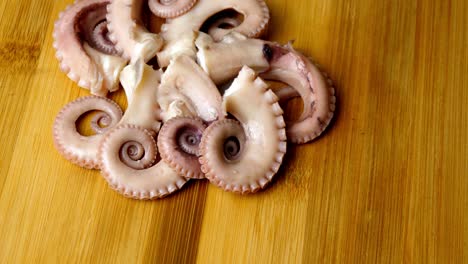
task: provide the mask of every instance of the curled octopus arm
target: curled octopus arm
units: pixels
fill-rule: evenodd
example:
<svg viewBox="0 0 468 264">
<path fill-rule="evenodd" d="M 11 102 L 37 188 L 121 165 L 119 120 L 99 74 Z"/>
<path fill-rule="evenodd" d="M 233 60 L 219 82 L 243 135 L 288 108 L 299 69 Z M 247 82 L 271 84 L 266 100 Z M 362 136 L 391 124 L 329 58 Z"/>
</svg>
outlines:
<svg viewBox="0 0 468 264">
<path fill-rule="evenodd" d="M 153 70 L 150 66 L 144 64 L 142 60 L 138 60 L 135 64 L 130 65 L 123 71 L 121 79 L 129 100 L 129 106 L 118 126 L 106 135 L 100 144 L 99 151 L 101 173 L 113 189 L 127 197 L 135 199 L 152 199 L 164 197 L 178 190 L 187 182 L 186 178 L 181 176 L 163 160 L 157 161 L 158 150 L 155 140 L 160 128 L 160 110 L 156 95 L 160 84 L 161 72 Z"/>
<path fill-rule="evenodd" d="M 278 98 L 256 74 L 251 68 L 244 67 L 229 89 L 225 93 L 223 102 L 225 109 L 236 119 L 225 119 L 214 122 L 205 130 L 200 147 L 202 170 L 211 182 L 227 191 L 242 193 L 252 193 L 264 188 L 272 179 L 281 165 L 287 146 L 286 141 L 285 124 L 282 116 L 283 112 L 278 103 Z"/>
</svg>

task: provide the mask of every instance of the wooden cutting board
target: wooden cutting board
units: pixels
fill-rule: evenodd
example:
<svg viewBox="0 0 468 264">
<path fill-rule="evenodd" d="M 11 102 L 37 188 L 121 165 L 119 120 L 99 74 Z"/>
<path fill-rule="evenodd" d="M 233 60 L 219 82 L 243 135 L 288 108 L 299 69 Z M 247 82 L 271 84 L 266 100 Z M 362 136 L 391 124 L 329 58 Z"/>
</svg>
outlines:
<svg viewBox="0 0 468 264">
<path fill-rule="evenodd" d="M 436 263 L 468 263 L 468 1 L 399 0 L 391 1 L 357 0 L 297 1 L 267 0 L 272 16 L 269 39 L 284 43 L 294 38 L 296 48 L 316 59 L 336 83 L 338 109 L 332 125 L 320 139 L 305 145 L 289 147 L 287 157 L 273 184 L 265 191 L 255 195 L 242 196 L 225 192 L 204 181 L 190 182 L 184 189 L 165 199 L 153 201 L 136 201 L 125 198 L 110 189 L 98 172 L 82 169 L 64 160 L 54 148 L 51 129 L 55 116 L 65 104 L 88 93 L 71 82 L 59 69 L 52 45 L 53 22 L 70 1 L 25 0 L 0 1 L 0 223 L 0 263 L 7 263 L 90 263 Z M 121 92 L 111 97 L 124 106 L 125 98 Z"/>
</svg>

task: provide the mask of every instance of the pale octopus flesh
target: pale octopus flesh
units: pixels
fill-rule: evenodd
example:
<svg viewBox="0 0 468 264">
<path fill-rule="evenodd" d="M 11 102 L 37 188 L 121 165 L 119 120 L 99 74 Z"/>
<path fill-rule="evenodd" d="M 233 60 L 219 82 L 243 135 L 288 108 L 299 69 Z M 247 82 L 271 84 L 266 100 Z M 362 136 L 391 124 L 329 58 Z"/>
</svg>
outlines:
<svg viewBox="0 0 468 264">
<path fill-rule="evenodd" d="M 335 109 L 335 91 L 329 78 L 308 58 L 294 49 L 291 44 L 283 45 L 260 39 L 267 31 L 270 15 L 265 0 L 78 0 L 61 13 L 54 27 L 54 46 L 61 70 L 81 87 L 89 89 L 92 95 L 77 99 L 64 107 L 56 118 L 53 129 L 56 148 L 66 159 L 84 168 L 100 170 L 111 187 L 127 197 L 138 199 L 161 198 L 178 190 L 190 179 L 206 179 L 224 190 L 243 194 L 258 192 L 270 183 L 282 164 L 287 148 L 287 141 L 300 144 L 312 141 L 320 135 L 330 123 Z M 285 121 L 280 103 L 300 96 L 304 104 L 302 115 L 295 121 Z M 84 114 L 97 111 L 90 124 L 94 134 L 88 137 L 77 130 L 77 122 Z M 116 91 L 122 86 L 129 104 L 125 112 L 114 102 L 106 97 L 107 93 Z M 286 84 L 284 88 L 272 90 L 266 81 L 274 81 Z M 157 18 L 166 20 L 158 31 L 152 24 Z"/>
</svg>

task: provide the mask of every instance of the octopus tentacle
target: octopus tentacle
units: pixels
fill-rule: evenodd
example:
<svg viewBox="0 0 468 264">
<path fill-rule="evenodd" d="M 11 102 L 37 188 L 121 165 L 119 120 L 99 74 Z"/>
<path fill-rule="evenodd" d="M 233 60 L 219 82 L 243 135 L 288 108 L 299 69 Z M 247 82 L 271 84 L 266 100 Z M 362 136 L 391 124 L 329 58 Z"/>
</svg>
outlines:
<svg viewBox="0 0 468 264">
<path fill-rule="evenodd" d="M 188 179 L 181 176 L 162 159 L 152 167 L 156 159 L 157 151 L 156 143 L 154 139 L 160 128 L 161 120 L 159 104 L 157 102 L 157 95 L 161 78 L 161 71 L 155 71 L 140 59 L 128 66 L 122 71 L 121 82 L 125 90 L 129 103 L 128 107 L 118 126 L 107 134 L 101 142 L 99 149 L 99 154 L 101 172 L 111 187 L 125 196 L 136 199 L 146 199 L 161 198 L 181 188 Z"/>
<path fill-rule="evenodd" d="M 206 71 L 216 84 L 220 84 L 232 78 L 243 65 L 251 67 L 258 72 L 262 72 L 261 77 L 267 80 L 280 81 L 295 89 L 304 102 L 304 109 L 300 119 L 294 122 L 289 122 L 287 130 L 288 134 L 288 139 L 295 143 L 306 143 L 319 136 L 329 124 L 333 116 L 336 101 L 335 93 L 331 80 L 327 77 L 308 59 L 303 55 L 296 51 L 289 45 L 285 47 L 266 41 L 249 39 L 235 34 L 226 36 L 224 40 L 218 43 L 214 42 L 206 35 L 201 34 L 198 38 L 196 44 L 198 48 L 197 59 L 202 68 Z M 290 98 L 296 97 L 295 92 L 281 95 Z"/>
<path fill-rule="evenodd" d="M 160 17 L 165 18 L 172 18 L 180 16 L 188 12 L 197 2 L 197 0 L 149 0 L 148 5 L 153 14 Z"/>
<path fill-rule="evenodd" d="M 143 25 L 143 21 L 140 21 L 143 5 L 143 0 L 113 0 L 107 7 L 107 17 L 110 40 L 115 43 L 117 50 L 123 53 L 123 57 L 134 62 L 140 58 L 147 62 L 153 58 L 163 45 L 163 39 L 157 34 L 150 33 Z"/>
<path fill-rule="evenodd" d="M 181 176 L 164 162 L 161 161 L 155 164 L 157 149 L 156 143 L 151 132 L 139 126 L 124 124 L 117 127 L 107 134 L 99 148 L 100 165 L 102 175 L 113 189 L 127 197 L 135 199 L 152 199 L 164 197 L 180 189 L 188 180 Z"/>
<path fill-rule="evenodd" d="M 226 111 L 233 115 L 238 121 L 227 119 L 214 122 L 205 130 L 200 146 L 201 156 L 199 160 L 202 166 L 202 170 L 210 181 L 225 190 L 242 193 L 253 193 L 265 187 L 277 172 L 282 162 L 287 147 L 286 141 L 285 124 L 282 116 L 283 112 L 276 96 L 261 79 L 256 77 L 255 72 L 248 67 L 244 67 L 229 89 L 224 94 L 224 104 Z"/>
<path fill-rule="evenodd" d="M 112 127 L 110 127 L 112 120 L 111 116 L 105 112 L 100 111 L 100 112 L 94 115 L 91 121 L 91 128 L 95 133 L 100 134 L 107 132 Z"/>
<path fill-rule="evenodd" d="M 219 28 L 214 36 L 216 41 L 220 40 L 226 35 L 234 31 L 249 37 L 258 37 L 266 30 L 270 17 L 268 8 L 263 0 L 245 0 L 241 1 L 233 0 L 221 1 L 199 0 L 198 4 L 194 6 L 192 10 L 186 14 L 170 20 L 165 23 L 161 28 L 161 35 L 166 42 L 164 50 L 158 53 L 158 62 L 161 67 L 166 67 L 171 59 L 177 57 L 181 53 L 195 59 L 196 49 L 194 43 L 198 31 L 209 18 L 223 10 L 233 9 L 238 12 L 244 15 L 244 20 L 236 28 L 225 29 Z"/>
<path fill-rule="evenodd" d="M 128 103 L 128 107 L 120 123 L 121 124 L 132 124 L 137 125 L 146 129 L 158 132 L 161 124 L 161 110 L 158 101 L 157 95 L 161 80 L 161 71 L 156 71 L 152 69 L 152 67 L 144 63 L 142 59 L 139 59 L 138 61 L 125 67 L 122 71 L 120 80 L 126 94 Z"/>
<path fill-rule="evenodd" d="M 118 72 L 126 64 L 125 60 L 117 57 L 115 52 L 109 48 L 109 43 L 105 41 L 106 37 L 106 31 L 101 29 L 105 26 L 101 23 L 105 18 L 105 12 L 106 6 L 111 2 L 108 0 L 92 0 L 88 1 L 77 1 L 60 14 L 58 19 L 55 24 L 53 35 L 54 39 L 53 45 L 56 50 L 56 56 L 60 63 L 60 69 L 67 74 L 70 79 L 74 81 L 81 87 L 91 90 L 92 94 L 103 96 L 109 91 L 113 91 L 118 89 Z"/>
<path fill-rule="evenodd" d="M 188 178 L 197 179 L 205 178 L 202 172 L 198 161 L 199 151 L 199 144 L 206 126 L 201 119 L 197 118 L 177 117 L 170 120 L 163 125 L 158 136 L 158 146 L 160 153 L 162 159 L 181 175 Z"/>
<path fill-rule="evenodd" d="M 100 5 L 92 6 L 88 6 L 77 18 L 78 22 L 79 32 L 82 36 L 84 40 L 92 47 L 96 49 L 101 52 L 111 55 L 117 55 L 118 53 L 115 49 L 113 44 L 108 38 L 107 22 L 106 20 L 107 6 L 111 1 L 107 1 Z"/>
<path fill-rule="evenodd" d="M 107 54 L 114 55 L 118 55 L 118 51 L 116 50 L 115 46 L 110 40 L 108 34 L 109 34 L 107 26 L 107 21 L 100 21 L 96 26 L 93 31 L 92 35 L 89 37 L 88 41 L 91 46 Z"/>
<path fill-rule="evenodd" d="M 183 115 L 197 116 L 207 122 L 216 120 L 224 115 L 222 108 L 222 98 L 218 89 L 210 78 L 196 62 L 187 56 L 180 56 L 173 59 L 162 77 L 160 90 L 158 94 L 158 101 L 164 113 L 164 120 L 170 119 L 173 115 L 169 109 L 175 99 L 190 111 L 184 111 Z"/>
<path fill-rule="evenodd" d="M 142 169 L 147 167 L 153 164 L 155 160 L 156 154 L 153 147 L 149 150 L 153 152 L 153 154 L 149 154 L 145 155 L 145 151 L 144 147 L 141 143 L 134 141 L 129 141 L 124 144 L 121 148 L 120 155 L 121 160 L 128 166 L 134 169 Z M 149 144 L 144 144 L 147 146 Z"/>
<path fill-rule="evenodd" d="M 268 56 L 264 51 L 265 41 L 257 39 L 250 39 L 236 32 L 232 32 L 224 37 L 220 42 L 215 42 L 208 34 L 200 33 L 195 43 L 198 50 L 197 55 L 197 61 L 214 82 L 216 84 L 221 84 L 232 79 L 237 75 L 245 64 L 257 72 L 265 71 L 270 67 L 269 63 Z"/>
<path fill-rule="evenodd" d="M 66 105 L 57 116 L 55 121 L 53 130 L 54 138 L 54 142 L 57 150 L 68 160 L 77 165 L 90 169 L 98 169 L 99 165 L 97 155 L 98 150 L 97 146 L 102 139 L 104 134 L 100 134 L 87 137 L 80 134 L 76 128 L 76 121 L 85 113 L 94 110 L 105 112 L 110 119 L 109 128 L 115 126 L 122 117 L 122 111 L 116 103 L 106 98 L 94 96 L 90 96 L 80 98 Z"/>
<path fill-rule="evenodd" d="M 323 74 L 312 62 L 303 55 L 294 50 L 291 46 L 283 47 L 275 44 L 271 44 L 271 55 L 270 70 L 261 74 L 261 77 L 267 80 L 271 80 L 280 81 L 294 88 L 300 95 L 304 103 L 304 107 L 303 112 L 299 120 L 288 123 L 287 130 L 288 138 L 291 142 L 299 144 L 308 142 L 321 135 L 329 124 L 334 114 L 336 100 L 334 88 L 330 79 Z"/>
</svg>

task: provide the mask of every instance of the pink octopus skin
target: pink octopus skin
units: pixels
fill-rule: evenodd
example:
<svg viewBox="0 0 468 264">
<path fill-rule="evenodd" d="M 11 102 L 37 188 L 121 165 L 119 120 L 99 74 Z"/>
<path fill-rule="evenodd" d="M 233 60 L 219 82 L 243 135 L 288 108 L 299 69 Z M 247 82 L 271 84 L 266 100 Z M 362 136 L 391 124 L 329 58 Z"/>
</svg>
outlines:
<svg viewBox="0 0 468 264">
<path fill-rule="evenodd" d="M 118 126 L 107 134 L 100 144 L 99 151 L 101 173 L 108 182 L 110 187 L 127 197 L 138 199 L 148 199 L 161 198 L 178 190 L 184 185 L 187 179 L 181 176 L 163 160 L 156 163 L 157 149 L 154 138 L 159 131 L 161 122 L 161 113 L 156 95 L 160 85 L 161 72 L 154 70 L 140 59 L 134 64 L 129 65 L 122 71 L 121 80 L 129 101 L 129 105 Z"/>
<path fill-rule="evenodd" d="M 66 105 L 57 116 L 53 127 L 54 141 L 56 148 L 66 159 L 79 166 L 90 169 L 98 169 L 99 165 L 98 156 L 97 157 L 99 143 L 103 138 L 105 134 L 98 134 L 87 137 L 82 135 L 77 131 L 76 124 L 77 120 L 84 114 L 93 110 L 98 110 L 103 112 L 107 115 L 109 121 L 107 128 L 115 127 L 122 116 L 122 111 L 118 105 L 112 101 L 106 98 L 94 96 L 88 96 L 76 100 Z"/>
<path fill-rule="evenodd" d="M 108 91 L 115 91 L 118 87 L 118 75 L 120 71 L 127 62 L 115 55 L 115 51 L 111 49 L 111 44 L 107 42 L 95 48 L 83 42 L 76 29 L 83 28 L 82 36 L 88 38 L 91 43 L 90 44 L 95 46 L 100 40 L 93 37 L 93 30 L 96 34 L 105 33 L 105 31 L 97 31 L 92 27 L 97 26 L 102 28 L 103 24 L 99 22 L 99 17 L 105 17 L 101 10 L 105 11 L 105 7 L 111 2 L 108 0 L 91 0 L 89 1 L 78 1 L 68 7 L 64 12 L 60 13 L 59 18 L 55 23 L 54 32 L 54 43 L 53 45 L 56 50 L 56 56 L 60 63 L 60 69 L 67 74 L 70 79 L 74 81 L 81 87 L 92 90 L 90 93 L 101 96 L 105 96 Z M 92 17 L 80 21 L 88 12 L 95 12 Z M 104 47 L 103 51 L 96 50 L 100 48 Z M 104 37 L 101 41 L 107 41 Z M 96 25 L 90 23 L 99 23 Z"/>
<path fill-rule="evenodd" d="M 144 4 L 144 0 L 113 0 L 107 7 L 107 14 L 108 26 L 110 34 L 109 37 L 116 45 L 116 49 L 123 54 L 123 57 L 134 62 L 141 58 L 146 62 L 152 59 L 163 46 L 163 39 L 157 34 L 149 32 L 143 25 L 143 21 L 141 21 L 142 11 Z"/>
<path fill-rule="evenodd" d="M 159 17 L 166 18 L 172 18 L 180 16 L 188 12 L 197 2 L 197 0 L 148 0 L 148 5 L 153 14 Z"/>
<path fill-rule="evenodd" d="M 285 123 L 282 116 L 283 112 L 278 103 L 278 99 L 274 93 L 268 89 L 268 85 L 261 80 L 251 68 L 244 67 L 229 89 L 224 94 L 224 106 L 227 112 L 238 120 L 228 119 L 220 120 L 213 123 L 205 130 L 200 147 L 201 156 L 199 160 L 202 165 L 202 170 L 210 181 L 219 187 L 227 191 L 242 193 L 253 193 L 262 189 L 269 183 L 277 172 L 282 162 L 287 147 L 286 140 Z"/>
<path fill-rule="evenodd" d="M 217 32 L 214 36 L 216 41 L 220 40 L 226 35 L 234 31 L 242 34 L 248 37 L 258 37 L 266 31 L 270 17 L 268 8 L 263 0 L 244 0 L 240 1 L 234 0 L 199 0 L 199 2 L 194 6 L 190 12 L 176 18 L 168 20 L 161 28 L 161 35 L 164 39 L 166 43 L 163 50 L 158 53 L 158 62 L 161 67 L 166 67 L 171 59 L 183 54 L 195 59 L 196 50 L 194 44 L 198 32 L 206 21 L 214 15 L 224 10 L 233 9 L 244 15 L 244 21 L 234 28 L 226 29 L 220 28 L 211 32 Z"/>
<path fill-rule="evenodd" d="M 163 125 L 158 136 L 158 141 L 157 143 L 160 153 L 162 159 L 181 175 L 188 178 L 197 179 L 201 179 L 205 177 L 201 169 L 198 161 L 200 141 L 206 126 L 202 120 L 198 118 L 188 117 L 177 117 L 170 120 Z"/>
<path fill-rule="evenodd" d="M 296 121 L 288 122 L 287 127 L 287 132 L 288 138 L 291 142 L 299 144 L 306 143 L 321 135 L 329 124 L 334 114 L 336 100 L 335 95 L 335 91 L 332 85 L 332 81 L 324 74 L 306 57 L 293 49 L 290 45 L 286 46 L 282 46 L 275 44 L 270 44 L 270 51 L 266 52 L 270 58 L 270 69 L 266 72 L 260 75 L 263 79 L 270 80 L 280 81 L 287 84 L 296 89 L 303 101 L 304 109 L 300 118 Z"/>
</svg>

